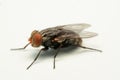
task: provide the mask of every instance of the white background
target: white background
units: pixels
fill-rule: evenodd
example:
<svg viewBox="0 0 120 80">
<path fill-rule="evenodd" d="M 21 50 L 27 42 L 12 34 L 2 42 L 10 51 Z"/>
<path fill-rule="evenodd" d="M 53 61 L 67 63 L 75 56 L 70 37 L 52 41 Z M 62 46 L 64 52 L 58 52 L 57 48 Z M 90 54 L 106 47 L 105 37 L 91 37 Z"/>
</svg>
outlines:
<svg viewBox="0 0 120 80">
<path fill-rule="evenodd" d="M 120 22 L 119 24 L 120 18 L 120 1 L 118 0 L 0 0 L 0 80 L 120 80 L 120 35 L 119 37 L 120 31 Z M 103 50 L 103 52 L 102 53 L 86 50 L 81 49 L 79 48 L 71 50 L 70 49 L 66 51 L 62 50 L 58 55 L 56 59 L 56 68 L 57 69 L 53 70 L 53 56 L 54 54 L 50 51 L 41 55 L 34 65 L 28 70 L 26 70 L 26 67 L 32 62 L 40 48 L 32 48 L 30 45 L 26 50 L 18 51 L 10 51 L 10 48 L 22 47 L 26 44 L 31 32 L 35 29 L 41 30 L 48 27 L 53 26 L 64 24 L 79 23 L 84 23 L 88 23 L 92 25 L 93 26 L 87 30 L 91 31 L 96 32 L 100 35 L 99 36 L 89 39 L 85 39 L 83 44 L 87 46 Z"/>
</svg>

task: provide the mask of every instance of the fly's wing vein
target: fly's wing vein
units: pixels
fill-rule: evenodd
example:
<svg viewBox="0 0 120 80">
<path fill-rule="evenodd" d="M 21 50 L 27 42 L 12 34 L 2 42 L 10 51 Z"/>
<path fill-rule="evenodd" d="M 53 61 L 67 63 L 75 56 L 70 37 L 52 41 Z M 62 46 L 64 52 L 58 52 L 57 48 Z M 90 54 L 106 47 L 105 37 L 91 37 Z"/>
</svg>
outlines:
<svg viewBox="0 0 120 80">
<path fill-rule="evenodd" d="M 61 28 L 73 31 L 79 33 L 85 29 L 91 26 L 90 24 L 85 23 L 82 23 L 78 24 L 72 24 L 64 25 L 56 26 L 56 28 Z"/>
<path fill-rule="evenodd" d="M 92 25 L 85 23 L 82 23 L 78 24 L 71 24 L 58 26 L 55 28 L 63 28 L 64 29 L 73 31 L 79 34 L 81 38 L 89 38 L 97 36 L 97 33 L 92 32 L 84 31 L 85 29 L 90 27 Z M 74 37 L 74 36 L 73 35 L 73 37 Z"/>
<path fill-rule="evenodd" d="M 84 31 L 79 34 L 81 38 L 89 38 L 97 36 L 99 34 L 92 32 Z"/>
</svg>

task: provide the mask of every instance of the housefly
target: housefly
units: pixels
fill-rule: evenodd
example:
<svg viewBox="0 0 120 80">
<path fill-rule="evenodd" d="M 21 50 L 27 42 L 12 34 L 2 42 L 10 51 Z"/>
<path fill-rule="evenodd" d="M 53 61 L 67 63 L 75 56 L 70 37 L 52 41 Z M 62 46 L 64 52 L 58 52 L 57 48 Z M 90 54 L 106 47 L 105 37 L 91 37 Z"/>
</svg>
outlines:
<svg viewBox="0 0 120 80">
<path fill-rule="evenodd" d="M 18 50 L 25 49 L 30 43 L 32 47 L 38 47 L 42 45 L 45 48 L 40 49 L 39 53 L 37 55 L 33 61 L 27 68 L 28 70 L 37 59 L 41 52 L 41 51 L 45 51 L 49 49 L 50 48 L 54 49 L 55 51 L 56 49 L 56 52 L 54 56 L 53 69 L 55 69 L 55 59 L 60 49 L 71 46 L 76 46 L 81 48 L 93 50 L 101 52 L 103 51 L 96 49 L 88 47 L 82 45 L 82 38 L 90 38 L 95 36 L 98 34 L 91 32 L 85 31 L 83 30 L 91 26 L 89 25 L 91 24 L 82 23 L 80 24 L 74 24 L 62 25 L 54 27 L 49 28 L 39 31 L 38 30 L 34 30 L 31 34 L 30 38 L 28 39 L 29 43 L 22 48 L 12 49 L 13 50 Z"/>
</svg>

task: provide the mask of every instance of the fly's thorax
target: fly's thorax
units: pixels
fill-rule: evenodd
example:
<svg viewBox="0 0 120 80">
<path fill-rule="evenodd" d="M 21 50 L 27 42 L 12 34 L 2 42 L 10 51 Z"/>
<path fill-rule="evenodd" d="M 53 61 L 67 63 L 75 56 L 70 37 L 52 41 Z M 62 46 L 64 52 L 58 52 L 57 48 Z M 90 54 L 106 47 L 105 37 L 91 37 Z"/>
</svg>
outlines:
<svg viewBox="0 0 120 80">
<path fill-rule="evenodd" d="M 42 36 L 39 31 L 35 30 L 31 33 L 31 35 L 29 39 L 30 42 L 33 47 L 39 47 L 41 45 L 42 41 Z"/>
<path fill-rule="evenodd" d="M 52 45 L 52 41 L 51 37 L 49 37 L 45 36 L 47 37 L 43 36 L 42 39 L 41 45 L 46 47 L 50 47 Z"/>
</svg>

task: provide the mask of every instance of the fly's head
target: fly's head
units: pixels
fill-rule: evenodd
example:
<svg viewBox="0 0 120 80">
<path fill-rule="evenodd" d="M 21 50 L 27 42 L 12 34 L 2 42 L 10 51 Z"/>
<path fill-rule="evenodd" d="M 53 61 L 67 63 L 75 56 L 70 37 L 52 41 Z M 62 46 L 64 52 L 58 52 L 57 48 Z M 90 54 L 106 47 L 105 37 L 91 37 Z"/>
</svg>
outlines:
<svg viewBox="0 0 120 80">
<path fill-rule="evenodd" d="M 29 39 L 30 44 L 31 42 L 32 47 L 39 47 L 41 45 L 42 41 L 42 36 L 39 31 L 35 30 L 31 33 L 31 35 Z"/>
</svg>

